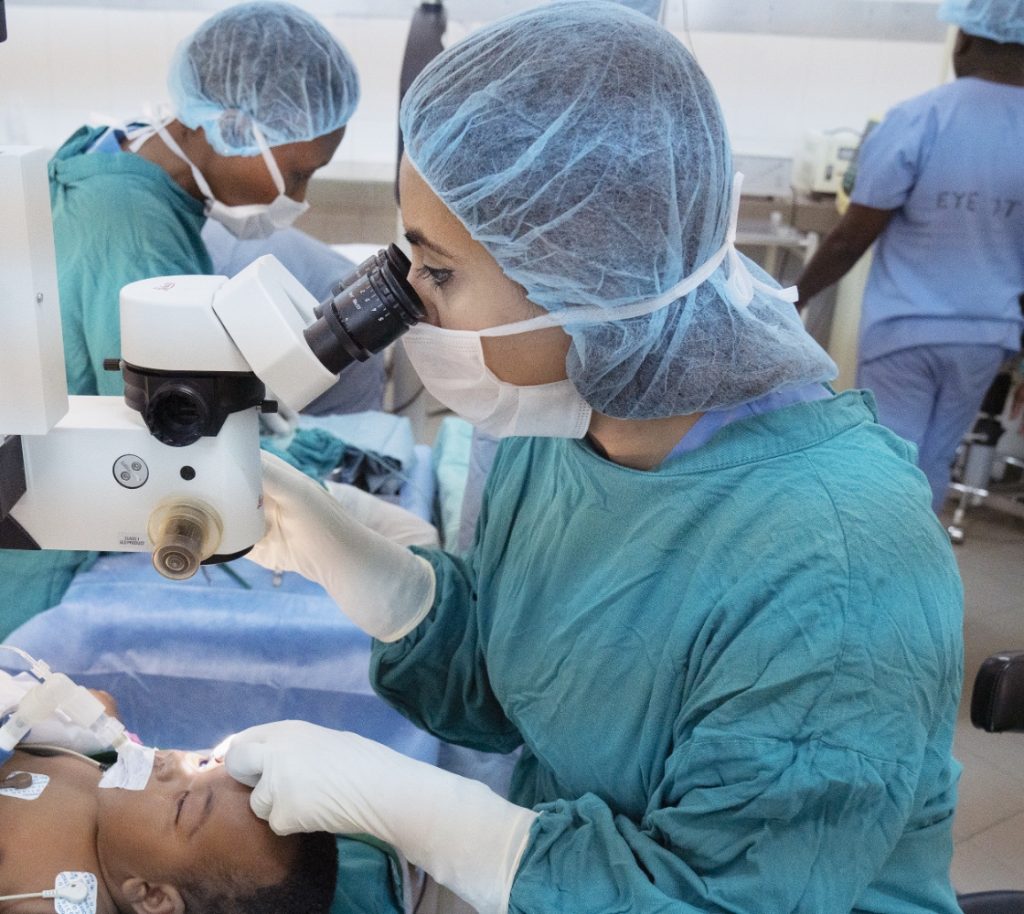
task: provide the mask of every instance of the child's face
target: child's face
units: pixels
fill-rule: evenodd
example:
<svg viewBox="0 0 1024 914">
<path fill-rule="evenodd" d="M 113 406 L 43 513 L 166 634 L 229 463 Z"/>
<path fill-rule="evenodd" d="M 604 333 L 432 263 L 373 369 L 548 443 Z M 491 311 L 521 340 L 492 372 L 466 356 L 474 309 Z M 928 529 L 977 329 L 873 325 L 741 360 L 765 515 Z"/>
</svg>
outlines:
<svg viewBox="0 0 1024 914">
<path fill-rule="evenodd" d="M 250 789 L 233 780 L 221 764 L 193 753 L 158 750 L 147 787 L 141 791 L 102 789 L 98 790 L 97 850 L 107 883 L 114 888 L 132 877 L 154 883 L 197 884 L 208 878 L 213 886 L 230 878 L 255 888 L 277 884 L 284 879 L 298 849 L 295 839 L 274 835 L 267 824 L 252 813 L 249 804 Z"/>
</svg>

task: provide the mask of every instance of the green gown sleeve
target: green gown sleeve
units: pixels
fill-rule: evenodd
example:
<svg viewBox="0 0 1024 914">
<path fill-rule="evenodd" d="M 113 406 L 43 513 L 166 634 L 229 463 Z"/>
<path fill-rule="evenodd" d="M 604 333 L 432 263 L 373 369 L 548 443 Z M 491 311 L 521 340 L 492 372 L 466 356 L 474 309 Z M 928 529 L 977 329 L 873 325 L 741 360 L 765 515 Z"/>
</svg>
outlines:
<svg viewBox="0 0 1024 914">
<path fill-rule="evenodd" d="M 505 714 L 490 682 L 481 644 L 480 616 L 477 612 L 472 562 L 441 551 L 413 548 L 415 552 L 431 562 L 437 576 L 437 591 L 434 608 L 423 624 L 399 642 L 392 644 L 373 641 L 370 677 L 376 691 L 417 726 L 449 742 L 483 751 L 502 753 L 510 752 L 522 743 L 521 736 Z M 407 695 L 419 695 L 423 700 L 412 702 L 406 700 Z"/>
</svg>

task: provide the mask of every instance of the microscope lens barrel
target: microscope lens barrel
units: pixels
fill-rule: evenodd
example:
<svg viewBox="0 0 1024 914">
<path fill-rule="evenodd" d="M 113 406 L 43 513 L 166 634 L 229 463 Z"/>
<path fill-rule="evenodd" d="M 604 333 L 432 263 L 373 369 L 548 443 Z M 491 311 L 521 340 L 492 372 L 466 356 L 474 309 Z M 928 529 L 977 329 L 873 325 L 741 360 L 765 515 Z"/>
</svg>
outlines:
<svg viewBox="0 0 1024 914">
<path fill-rule="evenodd" d="M 354 361 L 365 361 L 370 355 L 380 351 L 425 317 L 423 305 L 408 281 L 409 260 L 394 244 L 365 261 L 333 287 L 331 296 L 316 309 L 319 318 L 303 332 L 307 342 L 322 364 L 333 373 L 338 373 Z"/>
<path fill-rule="evenodd" d="M 151 515 L 149 523 L 149 536 L 154 546 L 152 557 L 154 567 L 165 577 L 176 580 L 184 580 L 194 575 L 202 561 L 214 554 L 220 543 L 222 532 L 222 524 L 216 512 L 206 504 L 194 499 L 170 500 L 159 504 Z"/>
</svg>

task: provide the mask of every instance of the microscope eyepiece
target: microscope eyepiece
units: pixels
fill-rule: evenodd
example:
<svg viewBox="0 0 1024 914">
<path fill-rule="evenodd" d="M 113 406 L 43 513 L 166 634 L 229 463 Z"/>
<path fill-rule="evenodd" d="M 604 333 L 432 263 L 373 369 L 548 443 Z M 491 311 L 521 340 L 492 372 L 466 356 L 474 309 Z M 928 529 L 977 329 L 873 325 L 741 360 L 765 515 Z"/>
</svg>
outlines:
<svg viewBox="0 0 1024 914">
<path fill-rule="evenodd" d="M 337 374 L 354 361 L 364 361 L 387 346 L 426 316 L 422 303 L 408 281 L 409 260 L 399 248 L 393 244 L 366 260 L 333 287 L 331 294 L 315 311 L 319 318 L 304 331 L 305 339 L 321 363 L 332 373 Z"/>
</svg>

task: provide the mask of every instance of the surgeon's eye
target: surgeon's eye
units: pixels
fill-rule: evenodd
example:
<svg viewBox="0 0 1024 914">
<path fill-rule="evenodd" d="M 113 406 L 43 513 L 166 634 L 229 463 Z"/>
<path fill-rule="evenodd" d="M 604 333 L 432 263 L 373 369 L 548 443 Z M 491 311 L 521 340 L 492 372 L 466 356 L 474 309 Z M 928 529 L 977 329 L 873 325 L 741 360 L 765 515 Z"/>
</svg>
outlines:
<svg viewBox="0 0 1024 914">
<path fill-rule="evenodd" d="M 417 270 L 417 275 L 422 279 L 430 281 L 435 289 L 439 289 L 445 285 L 450 279 L 452 275 L 452 270 L 447 269 L 431 268 L 424 265 Z"/>
</svg>

